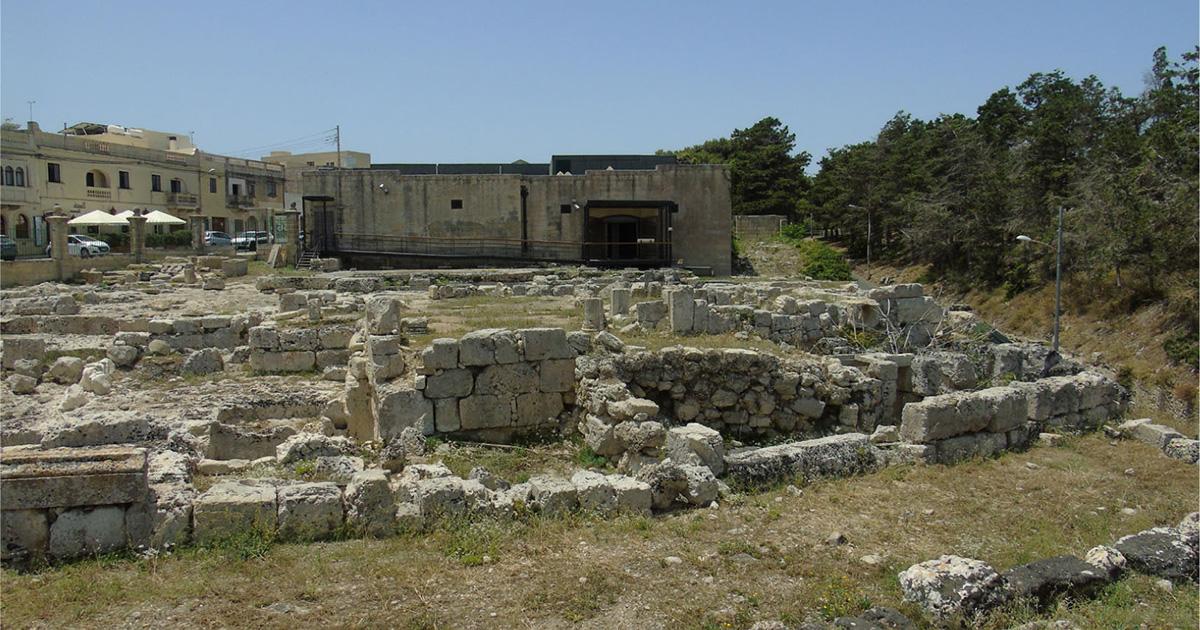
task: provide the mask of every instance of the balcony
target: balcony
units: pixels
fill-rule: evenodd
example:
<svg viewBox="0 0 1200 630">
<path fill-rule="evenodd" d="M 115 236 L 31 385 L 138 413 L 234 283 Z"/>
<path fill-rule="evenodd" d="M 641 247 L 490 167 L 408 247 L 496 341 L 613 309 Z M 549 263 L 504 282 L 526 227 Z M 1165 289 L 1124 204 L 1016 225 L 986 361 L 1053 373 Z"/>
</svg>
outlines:
<svg viewBox="0 0 1200 630">
<path fill-rule="evenodd" d="M 86 197 L 90 199 L 98 199 L 109 200 L 112 198 L 112 194 L 111 190 L 104 188 L 99 188 L 89 187 L 86 191 Z"/>
<path fill-rule="evenodd" d="M 176 192 L 167 193 L 167 204 L 174 207 L 193 208 L 198 206 L 198 195 L 192 193 Z"/>
<path fill-rule="evenodd" d="M 247 195 L 227 195 L 227 200 L 226 204 L 228 207 L 245 208 L 249 208 L 254 206 L 255 202 L 254 198 Z"/>
<path fill-rule="evenodd" d="M 36 201 L 36 193 L 34 189 L 26 187 L 10 186 L 4 186 L 0 188 L 0 202 L 7 204 L 21 204 Z"/>
</svg>

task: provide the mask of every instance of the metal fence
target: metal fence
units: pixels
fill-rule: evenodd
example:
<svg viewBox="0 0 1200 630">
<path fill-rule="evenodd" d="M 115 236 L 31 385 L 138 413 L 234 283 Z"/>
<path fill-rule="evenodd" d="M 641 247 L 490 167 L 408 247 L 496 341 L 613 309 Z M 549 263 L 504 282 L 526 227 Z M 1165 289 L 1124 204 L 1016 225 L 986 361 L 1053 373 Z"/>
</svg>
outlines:
<svg viewBox="0 0 1200 630">
<path fill-rule="evenodd" d="M 671 243 L 646 241 L 616 242 L 557 241 L 496 238 L 433 237 L 402 235 L 387 235 L 338 232 L 332 247 L 340 253 L 385 254 L 449 258 L 480 258 L 567 262 L 585 262 L 599 264 L 669 264 L 671 257 Z"/>
<path fill-rule="evenodd" d="M 40 244 L 36 243 L 33 239 L 15 239 L 16 249 L 16 258 L 21 259 L 29 259 L 48 258 L 47 249 L 48 244 L 44 243 Z"/>
</svg>

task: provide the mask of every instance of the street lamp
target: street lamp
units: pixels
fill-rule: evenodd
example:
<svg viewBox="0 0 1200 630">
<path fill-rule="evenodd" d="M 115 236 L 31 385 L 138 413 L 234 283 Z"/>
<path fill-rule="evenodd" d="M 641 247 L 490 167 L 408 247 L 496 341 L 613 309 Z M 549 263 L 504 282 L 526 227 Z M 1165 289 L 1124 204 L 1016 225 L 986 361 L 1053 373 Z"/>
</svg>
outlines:
<svg viewBox="0 0 1200 630">
<path fill-rule="evenodd" d="M 870 259 L 872 234 L 872 228 L 871 213 L 869 209 L 865 209 L 867 216 L 867 231 L 866 254 L 866 276 L 868 280 L 871 278 Z M 849 209 L 864 210 L 864 208 L 854 204 L 848 204 Z"/>
<path fill-rule="evenodd" d="M 1061 270 L 1063 239 L 1063 228 L 1064 208 L 1060 205 L 1058 212 L 1056 255 L 1055 298 L 1055 305 L 1052 342 L 1053 355 L 1056 359 L 1060 345 L 1061 290 Z M 1048 243 L 1037 240 L 1023 234 L 1016 237 L 1017 242 L 1032 243 L 1049 247 L 1053 247 Z"/>
</svg>

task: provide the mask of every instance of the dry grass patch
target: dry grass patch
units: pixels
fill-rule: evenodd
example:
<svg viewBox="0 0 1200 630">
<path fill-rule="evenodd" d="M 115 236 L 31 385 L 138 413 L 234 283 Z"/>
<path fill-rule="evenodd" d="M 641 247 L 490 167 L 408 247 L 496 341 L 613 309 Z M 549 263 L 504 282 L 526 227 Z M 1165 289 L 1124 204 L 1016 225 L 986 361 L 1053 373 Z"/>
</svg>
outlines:
<svg viewBox="0 0 1200 630">
<path fill-rule="evenodd" d="M 305 625 L 495 628 L 500 627 L 744 627 L 763 619 L 801 620 L 810 615 L 831 616 L 874 604 L 903 607 L 895 573 L 914 563 L 949 552 L 980 558 L 1002 570 L 1021 562 L 1063 553 L 1083 554 L 1090 547 L 1154 525 L 1173 524 L 1196 507 L 1198 486 L 1195 468 L 1164 457 L 1139 443 L 1110 442 L 1097 434 L 1073 440 L 1064 448 L 1045 448 L 962 465 L 894 468 L 857 478 L 822 481 L 805 486 L 799 494 L 783 489 L 725 499 L 719 509 L 688 511 L 651 519 L 624 517 L 609 521 L 580 517 L 477 524 L 450 522 L 430 535 L 273 547 L 260 559 L 244 559 L 226 550 L 189 550 L 153 560 L 93 560 L 31 574 L 4 573 L 2 614 L 10 627 L 98 627 L 134 622 L 151 625 L 290 627 Z M 1144 577 L 1119 581 L 1093 600 L 1063 604 L 1049 613 L 1005 609 L 980 622 L 980 627 L 998 628 L 1037 618 L 1066 618 L 1088 628 L 1121 628 L 1144 623 L 1151 627 L 1195 627 L 1197 590 L 1185 586 L 1165 594 Z M 827 546 L 823 540 L 834 529 L 845 534 L 847 545 Z M 884 559 L 875 567 L 860 560 L 867 553 Z"/>
</svg>

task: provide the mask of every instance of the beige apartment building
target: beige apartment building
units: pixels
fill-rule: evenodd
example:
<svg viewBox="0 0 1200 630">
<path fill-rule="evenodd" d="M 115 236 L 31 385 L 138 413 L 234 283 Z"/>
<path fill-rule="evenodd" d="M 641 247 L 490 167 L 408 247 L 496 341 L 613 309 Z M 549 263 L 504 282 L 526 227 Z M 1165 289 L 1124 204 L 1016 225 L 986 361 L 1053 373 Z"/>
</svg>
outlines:
<svg viewBox="0 0 1200 630">
<path fill-rule="evenodd" d="M 83 122 L 58 132 L 42 131 L 36 122 L 29 122 L 25 129 L 4 129 L 0 134 L 0 231 L 17 241 L 21 254 L 31 254 L 44 248 L 48 237 L 44 217 L 56 210 L 72 218 L 98 209 L 114 214 L 127 210 L 160 210 L 185 220 L 193 216 L 203 217 L 207 229 L 233 234 L 246 230 L 282 230 L 273 226 L 275 213 L 284 209 L 285 168 L 280 164 L 215 155 L 198 150 L 186 135 Z M 80 228 L 80 232 L 99 232 L 99 228 Z"/>
</svg>

